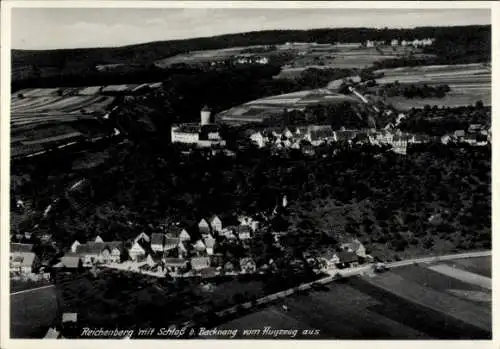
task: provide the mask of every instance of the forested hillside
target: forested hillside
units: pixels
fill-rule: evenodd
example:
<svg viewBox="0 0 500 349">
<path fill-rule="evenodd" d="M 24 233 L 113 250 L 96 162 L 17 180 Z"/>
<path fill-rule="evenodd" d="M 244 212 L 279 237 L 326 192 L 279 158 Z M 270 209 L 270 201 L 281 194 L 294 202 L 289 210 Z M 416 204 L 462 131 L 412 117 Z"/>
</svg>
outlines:
<svg viewBox="0 0 500 349">
<path fill-rule="evenodd" d="M 85 77 L 91 75 L 93 80 L 99 76 L 105 76 L 107 83 L 120 83 L 125 76 L 140 80 L 149 81 L 157 72 L 152 66 L 154 61 L 189 51 L 198 50 L 218 49 L 239 46 L 278 44 L 289 42 L 312 42 L 323 43 L 346 42 L 363 42 L 367 40 L 382 40 L 424 38 L 428 37 L 437 39 L 435 44 L 427 49 L 428 53 L 439 55 L 436 61 L 448 64 L 491 61 L 491 26 L 458 26 L 454 27 L 421 27 L 413 29 L 392 29 L 346 28 L 303 30 L 285 30 L 263 31 L 181 40 L 166 41 L 120 47 L 49 50 L 43 51 L 12 50 L 13 81 L 15 86 L 27 79 L 29 83 L 41 84 L 40 79 L 47 79 L 48 83 L 57 78 L 63 79 L 64 83 L 87 84 Z M 97 72 L 94 67 L 99 64 L 126 64 L 128 70 L 115 72 Z"/>
</svg>

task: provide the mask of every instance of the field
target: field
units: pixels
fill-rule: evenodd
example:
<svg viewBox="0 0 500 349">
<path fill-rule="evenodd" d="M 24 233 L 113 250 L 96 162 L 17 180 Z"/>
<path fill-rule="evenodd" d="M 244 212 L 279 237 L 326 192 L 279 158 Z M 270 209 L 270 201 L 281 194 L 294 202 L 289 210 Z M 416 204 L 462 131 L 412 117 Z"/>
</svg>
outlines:
<svg viewBox="0 0 500 349">
<path fill-rule="evenodd" d="M 452 106 L 470 105 L 481 99 L 485 105 L 491 105 L 491 68 L 482 64 L 471 64 L 469 65 L 435 66 L 410 67 L 391 69 L 384 69 L 375 72 L 385 73 L 382 78 L 376 79 L 379 84 L 393 83 L 397 81 L 401 84 L 418 84 L 439 85 L 448 84 L 451 90 L 444 98 L 427 98 L 423 99 L 419 98 L 407 99 L 403 97 L 392 97 L 387 100 L 398 109 L 407 110 L 413 107 L 418 108 L 422 108 L 427 104 L 431 106 L 436 105 Z"/>
<path fill-rule="evenodd" d="M 43 152 L 48 148 L 72 144 L 86 138 L 86 136 L 95 137 L 101 137 L 106 134 L 95 120 L 109 112 L 115 97 L 100 94 L 102 89 L 99 85 L 90 87 L 72 88 L 37 88 L 21 90 L 13 94 L 11 98 L 11 156 L 20 157 L 39 152 Z"/>
<path fill-rule="evenodd" d="M 23 293 L 11 295 L 10 298 L 11 330 L 10 328 L 11 337 L 16 338 L 42 338 L 51 324 L 58 314 L 58 305 L 56 293 L 54 287 L 49 287 Z"/>
<path fill-rule="evenodd" d="M 243 50 L 251 48 L 260 48 L 264 46 L 258 45 L 257 46 L 237 47 L 228 48 L 224 49 L 206 50 L 198 51 L 192 51 L 182 54 L 177 55 L 156 61 L 155 65 L 161 68 L 166 68 L 174 64 L 184 63 L 185 64 L 195 64 L 204 63 L 221 60 L 228 59 L 236 55 L 241 54 Z"/>
<path fill-rule="evenodd" d="M 472 283 L 471 278 L 466 282 L 431 270 L 432 264 L 423 264 L 398 268 L 382 274 L 360 276 L 350 278 L 346 281 L 329 284 L 327 291 L 312 291 L 308 294 L 294 295 L 275 304 L 222 325 L 217 328 L 238 329 L 241 337 L 243 329 L 262 329 L 266 326 L 278 328 L 314 329 L 320 330 L 319 336 L 307 336 L 308 339 L 320 338 L 339 339 L 491 339 L 491 303 L 487 296 L 491 297 L 491 290 Z M 471 268 L 480 268 L 491 263 L 491 258 L 464 259 Z M 280 308 L 285 303 L 289 309 L 286 313 Z M 266 339 L 265 335 L 252 337 Z M 463 260 L 449 262 L 459 264 Z"/>
<path fill-rule="evenodd" d="M 360 102 L 353 97 L 335 93 L 326 89 L 318 89 L 316 90 L 307 90 L 264 98 L 252 101 L 219 113 L 216 117 L 222 122 L 232 122 L 236 123 L 255 122 L 262 122 L 269 118 L 282 115 L 284 109 L 302 109 L 309 105 L 326 104 L 331 104 L 340 103 L 345 101 L 358 104 Z"/>
</svg>

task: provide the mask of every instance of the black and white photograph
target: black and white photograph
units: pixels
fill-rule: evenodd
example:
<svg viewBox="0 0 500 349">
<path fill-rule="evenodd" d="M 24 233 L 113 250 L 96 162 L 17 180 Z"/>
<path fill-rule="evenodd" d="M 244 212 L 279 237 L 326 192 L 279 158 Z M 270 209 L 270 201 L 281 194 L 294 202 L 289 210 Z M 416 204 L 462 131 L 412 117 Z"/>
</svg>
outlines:
<svg viewBox="0 0 500 349">
<path fill-rule="evenodd" d="M 217 2 L 161 3 L 148 7 L 92 4 L 85 6 L 20 6 L 8 1 L 1 14 L 8 17 L 8 36 L 3 29 L 2 60 L 8 53 L 8 76 L 3 69 L 2 136 L 2 281 L 8 331 L 1 340 L 22 339 L 43 340 L 146 340 L 162 341 L 204 340 L 272 340 L 493 340 L 492 225 L 492 26 L 493 3 L 467 7 L 444 1 L 442 6 L 426 6 L 425 2 L 406 2 L 406 7 L 319 3 L 281 1 L 270 6 Z"/>
</svg>

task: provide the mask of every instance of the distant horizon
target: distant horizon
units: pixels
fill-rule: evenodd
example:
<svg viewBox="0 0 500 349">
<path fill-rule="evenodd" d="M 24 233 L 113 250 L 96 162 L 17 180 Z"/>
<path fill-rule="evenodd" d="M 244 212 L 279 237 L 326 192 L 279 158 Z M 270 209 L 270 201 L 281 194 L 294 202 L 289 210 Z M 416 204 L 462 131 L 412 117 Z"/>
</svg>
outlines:
<svg viewBox="0 0 500 349">
<path fill-rule="evenodd" d="M 245 33 L 280 30 L 308 30 L 349 28 L 392 29 L 412 29 L 420 27 L 445 27 L 483 25 L 491 25 L 490 9 L 338 9 L 288 8 L 284 9 L 228 8 L 224 9 L 192 8 L 160 8 L 156 9 L 134 8 L 12 8 L 12 41 L 11 48 L 17 50 L 40 50 L 113 48 L 159 42 L 215 37 L 223 35 L 235 35 Z"/>
<path fill-rule="evenodd" d="M 42 51 L 65 50 L 93 49 L 119 48 L 166 42 L 172 42 L 189 40 L 204 39 L 226 36 L 274 31 L 308 31 L 312 30 L 355 29 L 369 29 L 380 30 L 385 28 L 375 27 L 325 27 L 305 29 L 270 29 L 249 31 L 235 32 L 206 36 L 191 37 L 178 39 L 155 40 L 115 46 L 100 46 L 61 48 L 37 49 L 10 48 L 13 50 L 20 51 Z M 491 26 L 491 24 L 472 24 L 468 25 L 463 25 L 427 26 L 405 27 L 392 27 L 386 29 L 393 30 L 401 29 L 410 30 L 425 27 L 431 27 L 442 28 L 480 26 Z"/>
</svg>

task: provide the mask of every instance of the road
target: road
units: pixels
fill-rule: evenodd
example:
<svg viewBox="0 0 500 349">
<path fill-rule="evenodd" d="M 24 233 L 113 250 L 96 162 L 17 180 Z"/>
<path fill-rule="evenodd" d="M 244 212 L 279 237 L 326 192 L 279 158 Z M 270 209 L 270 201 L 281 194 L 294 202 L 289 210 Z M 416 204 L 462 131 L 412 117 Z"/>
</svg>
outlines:
<svg viewBox="0 0 500 349">
<path fill-rule="evenodd" d="M 373 265 L 371 264 L 361 266 L 352 268 L 340 269 L 331 269 L 326 272 L 330 275 L 329 276 L 312 282 L 305 283 L 277 293 L 265 296 L 257 300 L 255 303 L 261 305 L 278 299 L 287 297 L 294 294 L 298 290 L 305 290 L 312 288 L 313 284 L 324 284 L 331 283 L 339 274 L 343 277 L 348 277 L 362 274 L 367 272 L 372 271 Z M 387 263 L 385 264 L 390 268 L 394 268 L 406 266 L 418 263 L 427 263 L 434 262 L 457 259 L 481 257 L 491 256 L 491 251 L 481 251 L 477 252 L 471 252 L 456 254 L 437 256 L 414 258 L 402 261 Z M 241 304 L 227 308 L 221 311 L 217 312 L 217 316 L 224 316 L 237 313 L 239 306 L 248 309 L 255 305 L 251 302 L 246 302 Z"/>
<path fill-rule="evenodd" d="M 18 295 L 21 294 L 31 292 L 35 292 L 35 291 L 51 287 L 54 287 L 54 284 L 50 284 L 52 285 L 47 285 L 34 288 L 23 290 L 11 293 L 10 292 L 10 296 Z"/>
<path fill-rule="evenodd" d="M 491 251 L 480 251 L 476 252 L 470 252 L 458 254 L 454 254 L 438 256 L 424 257 L 416 258 L 400 261 L 388 263 L 385 263 L 387 267 L 392 268 L 401 267 L 411 265 L 417 263 L 427 263 L 434 262 L 457 259 L 470 258 L 482 257 L 491 256 Z M 327 272 L 332 276 L 338 273 L 345 277 L 349 276 L 358 275 L 366 271 L 369 271 L 372 267 L 372 265 L 364 265 L 359 267 L 346 269 L 334 269 Z"/>
</svg>

